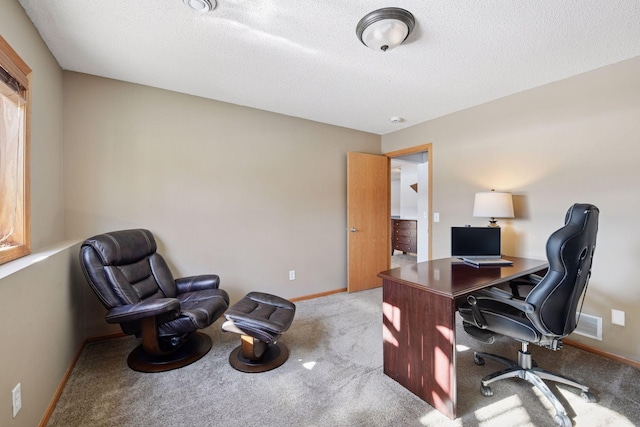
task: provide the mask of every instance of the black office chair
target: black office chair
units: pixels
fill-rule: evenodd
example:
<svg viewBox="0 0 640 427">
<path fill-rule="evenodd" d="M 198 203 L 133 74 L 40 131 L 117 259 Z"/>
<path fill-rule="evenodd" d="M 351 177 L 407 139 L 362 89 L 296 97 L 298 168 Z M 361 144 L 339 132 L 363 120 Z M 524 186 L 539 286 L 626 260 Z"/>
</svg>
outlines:
<svg viewBox="0 0 640 427">
<path fill-rule="evenodd" d="M 581 306 L 580 301 L 586 292 L 595 248 L 599 211 L 597 207 L 589 204 L 574 204 L 567 212 L 564 226 L 552 234 L 547 241 L 546 249 L 549 267 L 544 277 L 530 275 L 528 283 L 515 281 L 511 283 L 512 293 L 496 288 L 492 288 L 470 295 L 459 310 L 465 331 L 477 339 L 489 343 L 494 342 L 494 334 L 507 336 L 523 343 L 516 362 L 499 356 L 478 352 L 474 353 L 475 364 L 484 365 L 485 357 L 505 364 L 509 368 L 484 377 L 481 381 L 481 393 L 487 397 L 493 394 L 488 384 L 498 380 L 517 377 L 526 380 L 540 390 L 556 409 L 556 423 L 561 426 L 571 426 L 571 422 L 563 406 L 543 380 L 551 380 L 582 389 L 581 397 L 588 402 L 594 402 L 595 398 L 588 387 L 568 378 L 534 366 L 531 355 L 527 350 L 528 343 L 532 343 L 558 351 L 562 346 L 562 339 L 575 330 Z M 519 295 L 519 290 L 524 283 L 533 286 L 524 298 Z"/>
<path fill-rule="evenodd" d="M 126 334 L 133 334 L 142 339 L 142 343 L 131 352 L 128 358 L 129 367 L 140 372 L 161 372 L 185 366 L 203 357 L 212 347 L 211 337 L 196 331 L 210 325 L 224 313 L 228 306 L 229 300 L 228 294 L 219 287 L 219 276 L 211 274 L 174 279 L 164 259 L 156 251 L 156 242 L 151 232 L 143 229 L 133 229 L 101 234 L 88 239 L 81 245 L 80 262 L 87 281 L 107 310 L 105 318 L 108 323 L 118 323 Z"/>
</svg>

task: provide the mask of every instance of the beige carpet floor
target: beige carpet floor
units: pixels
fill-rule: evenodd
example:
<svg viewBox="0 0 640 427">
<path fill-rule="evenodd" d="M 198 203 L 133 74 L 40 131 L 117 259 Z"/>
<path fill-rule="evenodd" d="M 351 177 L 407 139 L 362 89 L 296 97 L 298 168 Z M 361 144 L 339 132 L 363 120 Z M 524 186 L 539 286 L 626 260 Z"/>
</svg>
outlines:
<svg viewBox="0 0 640 427">
<path fill-rule="evenodd" d="M 411 264 L 417 263 L 417 256 L 414 254 L 404 254 L 396 252 L 395 254 L 391 256 L 391 268 L 395 268 Z"/>
<path fill-rule="evenodd" d="M 233 370 L 228 363 L 228 355 L 239 342 L 238 335 L 220 332 L 220 320 L 204 331 L 213 338 L 214 348 L 201 360 L 184 368 L 164 373 L 144 374 L 130 370 L 126 364 L 127 353 L 138 343 L 131 336 L 90 344 L 85 347 L 54 411 L 47 425 L 64 427 L 85 426 L 352 426 L 554 426 L 551 406 L 524 381 L 517 379 L 500 381 L 493 386 L 494 397 L 483 397 L 478 390 L 481 377 L 503 367 L 489 360 L 483 367 L 474 365 L 472 349 L 487 350 L 514 358 L 520 345 L 504 338 L 490 346 L 478 344 L 458 327 L 458 419 L 450 420 L 382 373 L 381 289 L 350 294 L 342 293 L 297 303 L 296 319 L 281 340 L 290 348 L 290 359 L 278 369 L 260 374 L 246 374 Z M 568 346 L 557 352 L 534 346 L 531 351 L 540 366 L 566 375 L 588 384 L 599 400 L 595 403 L 584 403 L 576 389 L 561 385 L 551 385 L 565 403 L 575 426 L 640 426 L 640 370 Z"/>
</svg>

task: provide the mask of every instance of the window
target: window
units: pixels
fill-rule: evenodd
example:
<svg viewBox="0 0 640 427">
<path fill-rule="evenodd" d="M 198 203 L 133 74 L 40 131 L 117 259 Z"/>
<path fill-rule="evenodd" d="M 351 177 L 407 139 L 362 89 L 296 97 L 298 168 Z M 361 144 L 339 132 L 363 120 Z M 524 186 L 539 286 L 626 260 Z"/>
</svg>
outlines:
<svg viewBox="0 0 640 427">
<path fill-rule="evenodd" d="M 29 188 L 29 106 L 30 94 L 29 87 L 31 70 L 0 35 L 0 265 L 30 253 L 30 211 Z"/>
</svg>

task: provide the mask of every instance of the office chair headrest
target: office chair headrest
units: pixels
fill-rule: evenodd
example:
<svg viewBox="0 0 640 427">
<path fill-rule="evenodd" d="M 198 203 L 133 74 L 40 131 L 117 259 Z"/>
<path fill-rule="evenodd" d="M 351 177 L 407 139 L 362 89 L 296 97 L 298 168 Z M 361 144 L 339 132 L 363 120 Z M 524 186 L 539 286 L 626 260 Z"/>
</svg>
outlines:
<svg viewBox="0 0 640 427">
<path fill-rule="evenodd" d="M 569 208 L 565 216 L 565 225 L 571 223 L 571 222 L 577 225 L 582 225 L 586 222 L 589 215 L 594 215 L 598 216 L 600 210 L 595 206 L 591 204 L 580 203 L 576 203 Z M 596 219 L 596 226 L 597 224 L 597 217 Z"/>
</svg>

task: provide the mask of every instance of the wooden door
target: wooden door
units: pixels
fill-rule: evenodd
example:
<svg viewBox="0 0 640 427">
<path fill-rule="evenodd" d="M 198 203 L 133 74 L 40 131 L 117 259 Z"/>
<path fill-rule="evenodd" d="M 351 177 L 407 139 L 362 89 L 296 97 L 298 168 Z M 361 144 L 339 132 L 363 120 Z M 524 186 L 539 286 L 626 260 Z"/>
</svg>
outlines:
<svg viewBox="0 0 640 427">
<path fill-rule="evenodd" d="M 385 156 L 361 153 L 349 152 L 347 162 L 347 190 L 348 264 L 348 291 L 351 292 L 374 288 L 382 285 L 381 279 L 377 277 L 378 272 L 389 269 L 390 259 L 390 191 L 389 158 Z"/>
</svg>

